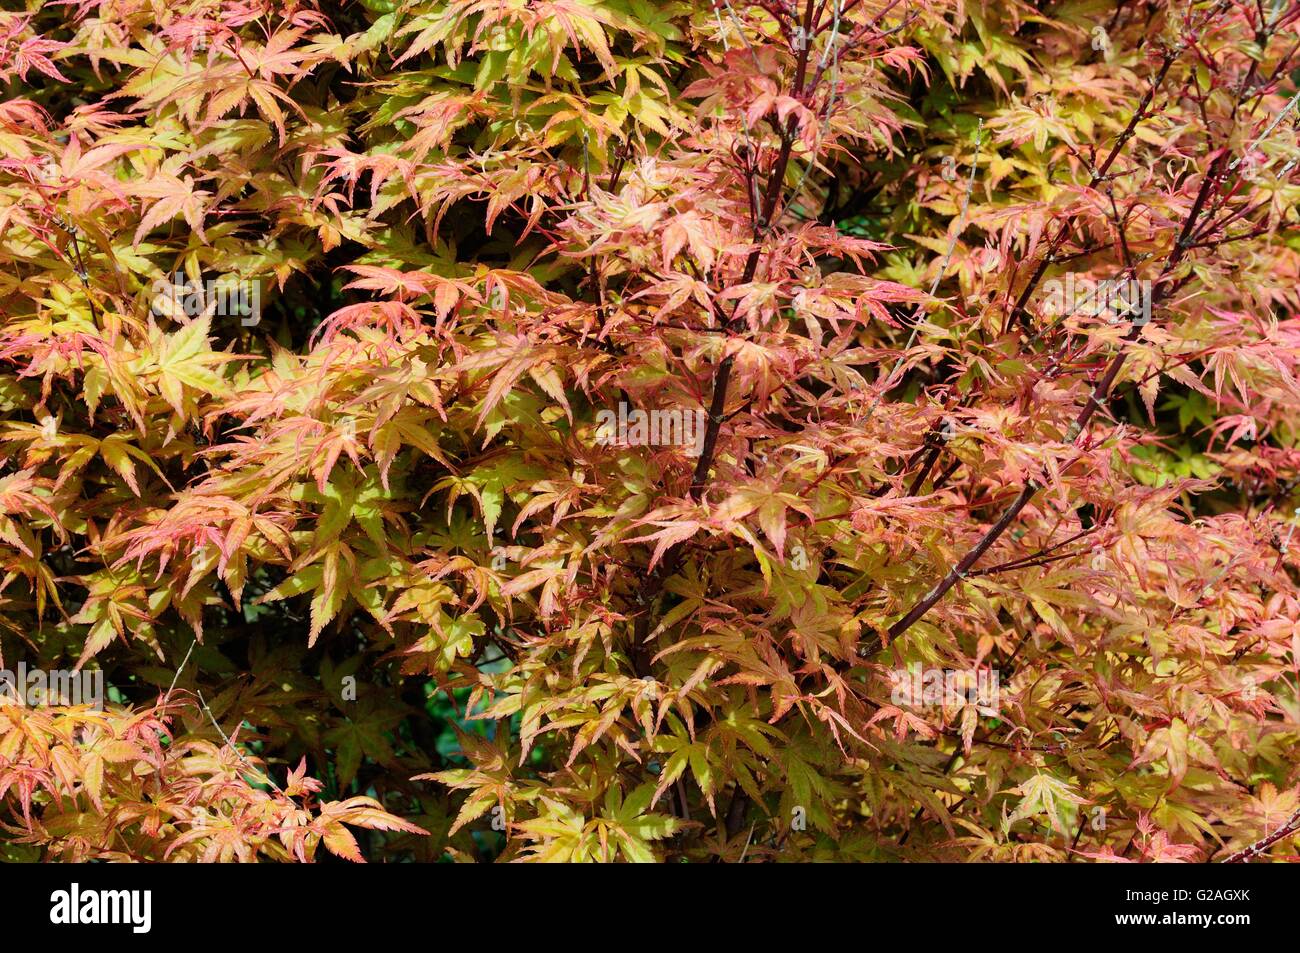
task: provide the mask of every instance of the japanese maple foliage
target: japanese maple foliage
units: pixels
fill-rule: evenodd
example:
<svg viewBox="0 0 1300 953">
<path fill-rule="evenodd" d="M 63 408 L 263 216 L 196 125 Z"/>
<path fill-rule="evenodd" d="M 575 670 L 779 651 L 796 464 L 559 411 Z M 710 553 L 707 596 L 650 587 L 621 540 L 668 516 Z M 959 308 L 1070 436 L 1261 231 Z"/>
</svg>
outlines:
<svg viewBox="0 0 1300 953">
<path fill-rule="evenodd" d="M 361 2 L 74 0 L 0 14 L 0 667 L 100 674 L 103 705 L 0 702 L 0 855 L 9 859 L 230 860 L 352 860 L 1242 860 L 1292 857 L 1300 844 L 1300 567 L 1291 536 L 1300 517 L 1300 238 L 1297 234 L 1300 4 L 1289 0 L 1009 0 L 365 0 Z M 159 293 L 177 286 L 253 288 L 250 307 Z"/>
</svg>

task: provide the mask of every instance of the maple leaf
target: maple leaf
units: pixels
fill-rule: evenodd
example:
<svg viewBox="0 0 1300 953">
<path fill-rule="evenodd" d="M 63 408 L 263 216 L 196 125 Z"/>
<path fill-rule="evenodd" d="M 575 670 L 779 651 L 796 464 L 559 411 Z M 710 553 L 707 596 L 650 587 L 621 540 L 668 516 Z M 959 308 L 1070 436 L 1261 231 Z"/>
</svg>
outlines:
<svg viewBox="0 0 1300 953">
<path fill-rule="evenodd" d="M 153 351 L 150 359 L 142 359 L 136 365 L 155 368 L 159 393 L 181 418 L 185 416 L 194 399 L 199 395 L 216 397 L 228 394 L 229 390 L 222 378 L 211 370 L 234 359 L 232 355 L 212 351 L 209 346 L 212 314 L 204 314 L 185 325 L 177 331 L 167 335 L 155 328 L 151 333 L 150 340 Z"/>
</svg>

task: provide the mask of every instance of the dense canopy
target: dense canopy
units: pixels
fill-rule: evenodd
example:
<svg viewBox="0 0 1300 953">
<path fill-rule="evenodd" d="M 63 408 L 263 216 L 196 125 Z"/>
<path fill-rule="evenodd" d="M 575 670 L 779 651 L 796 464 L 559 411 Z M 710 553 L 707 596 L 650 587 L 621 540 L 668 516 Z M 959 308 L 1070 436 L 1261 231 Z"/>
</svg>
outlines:
<svg viewBox="0 0 1300 953">
<path fill-rule="evenodd" d="M 32 0 L 0 16 L 0 653 L 10 691 L 0 705 L 0 858 L 113 860 L 1132 861 L 1285 858 L 1300 847 L 1300 539 L 1300 320 L 1296 97 L 1300 4 L 1285 0 L 429 0 Z"/>
</svg>

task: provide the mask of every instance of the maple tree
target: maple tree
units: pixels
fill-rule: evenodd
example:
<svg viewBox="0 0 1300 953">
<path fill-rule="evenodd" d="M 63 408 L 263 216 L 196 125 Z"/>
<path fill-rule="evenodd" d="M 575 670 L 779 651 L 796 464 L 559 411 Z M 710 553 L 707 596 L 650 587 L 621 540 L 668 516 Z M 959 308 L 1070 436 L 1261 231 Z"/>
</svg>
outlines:
<svg viewBox="0 0 1300 953">
<path fill-rule="evenodd" d="M 0 857 L 141 860 L 797 860 L 1195 861 L 1293 857 L 1300 844 L 1300 564 L 1291 537 L 1300 515 L 1300 237 L 1295 231 L 1300 4 L 1270 0 L 915 0 L 360 0 L 69 1 L 0 14 L 0 666 L 101 674 L 103 706 L 0 703 Z M 217 283 L 257 291 L 240 306 L 158 291 Z M 921 699 L 898 685 L 937 670 L 950 689 Z"/>
</svg>

